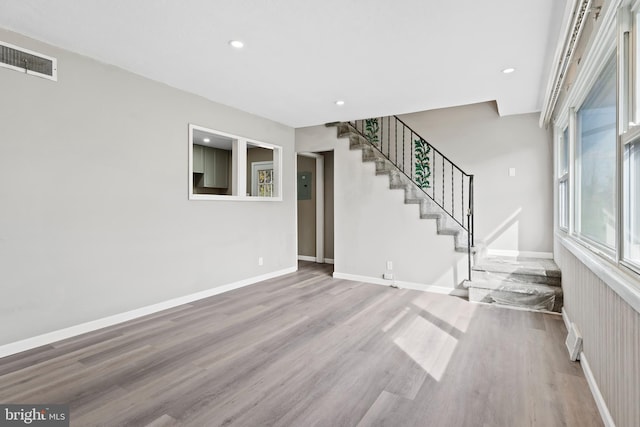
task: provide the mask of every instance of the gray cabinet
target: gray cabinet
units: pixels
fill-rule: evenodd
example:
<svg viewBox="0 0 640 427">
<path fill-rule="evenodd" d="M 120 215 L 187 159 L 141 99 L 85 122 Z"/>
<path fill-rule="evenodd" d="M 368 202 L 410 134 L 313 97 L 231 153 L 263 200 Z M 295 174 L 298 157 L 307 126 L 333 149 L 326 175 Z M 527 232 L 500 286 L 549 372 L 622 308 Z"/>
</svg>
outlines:
<svg viewBox="0 0 640 427">
<path fill-rule="evenodd" d="M 193 173 L 204 173 L 204 152 L 205 146 L 193 144 Z"/>
<path fill-rule="evenodd" d="M 229 172 L 229 166 L 230 152 L 226 150 L 194 144 L 193 145 L 193 174 L 200 174 L 196 176 L 197 180 L 196 186 L 208 188 L 228 188 Z"/>
<path fill-rule="evenodd" d="M 228 188 L 229 162 L 229 151 L 210 147 L 203 147 L 203 178 L 201 182 L 203 187 L 210 188 Z"/>
</svg>

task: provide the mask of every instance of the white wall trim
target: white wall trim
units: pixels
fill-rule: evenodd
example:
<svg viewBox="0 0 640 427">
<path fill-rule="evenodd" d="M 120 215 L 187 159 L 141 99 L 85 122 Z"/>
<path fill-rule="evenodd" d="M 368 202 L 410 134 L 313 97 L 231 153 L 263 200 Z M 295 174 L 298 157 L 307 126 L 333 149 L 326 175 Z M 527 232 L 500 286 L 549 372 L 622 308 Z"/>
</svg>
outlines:
<svg viewBox="0 0 640 427">
<path fill-rule="evenodd" d="M 339 279 L 361 282 L 385 286 L 390 287 L 392 284 L 398 288 L 415 290 L 450 295 L 459 295 L 460 291 L 464 293 L 467 290 L 459 290 L 457 289 L 417 283 L 394 280 L 387 280 L 380 278 L 356 275 L 344 273 L 334 272 L 332 277 Z"/>
<path fill-rule="evenodd" d="M 324 240 L 325 236 L 324 227 L 324 205 L 325 201 L 324 192 L 324 155 L 316 153 L 305 152 L 301 152 L 296 155 L 315 159 L 316 199 L 316 257 L 313 261 L 320 263 L 324 263 Z"/>
<path fill-rule="evenodd" d="M 250 285 L 297 271 L 297 266 L 288 268 L 245 279 L 228 284 L 154 304 L 136 309 L 80 324 L 0 346 L 0 358 L 72 337 L 121 323 L 164 310 Z"/>
<path fill-rule="evenodd" d="M 283 201 L 283 193 L 281 189 L 283 185 L 283 147 L 273 144 L 258 141 L 229 133 L 189 123 L 188 128 L 188 196 L 189 200 L 200 201 Z M 232 140 L 232 195 L 223 195 L 195 194 L 193 191 L 193 146 L 194 130 L 198 130 L 219 136 L 225 137 Z M 246 179 L 247 165 L 246 166 L 247 146 L 248 141 L 254 146 L 273 150 L 274 186 L 275 193 L 273 197 L 246 196 Z"/>
<path fill-rule="evenodd" d="M 593 396 L 597 406 L 603 422 L 606 427 L 615 427 L 615 423 L 609 411 L 605 400 L 600 391 L 592 371 L 586 357 L 582 351 L 580 354 L 580 363 Z"/>
<path fill-rule="evenodd" d="M 605 2 L 599 18 L 600 23 L 600 27 L 596 29 L 596 34 L 592 34 L 589 44 L 586 48 L 580 64 L 581 69 L 578 73 L 562 104 L 557 104 L 553 111 L 558 111 L 556 119 L 556 123 L 566 123 L 570 107 L 576 108 L 580 107 L 610 56 L 615 52 L 617 39 L 616 32 L 616 12 L 622 0 L 614 0 L 611 2 Z"/>
<path fill-rule="evenodd" d="M 325 178 L 324 177 L 324 156 L 319 154 L 318 153 L 315 159 L 316 167 L 316 261 L 319 263 L 324 263 L 324 242 L 325 238 L 324 227 L 325 222 L 324 213 L 325 196 L 324 185 Z"/>
<path fill-rule="evenodd" d="M 606 261 L 569 237 L 556 234 L 556 237 L 564 247 L 568 250 L 601 280 L 635 310 L 640 314 L 640 281 L 636 280 L 616 266 L 610 262 Z"/>
<path fill-rule="evenodd" d="M 499 256 L 522 257 L 532 258 L 549 259 L 553 259 L 553 253 L 549 252 L 522 251 L 513 250 L 487 249 L 487 256 Z"/>
<path fill-rule="evenodd" d="M 567 313 L 564 306 L 563 308 L 562 306 L 561 312 L 564 323 L 567 330 L 570 330 L 571 326 L 571 322 Z"/>
<path fill-rule="evenodd" d="M 540 127 L 548 123 L 559 95 L 560 89 L 566 75 L 566 71 L 570 64 L 575 48 L 578 43 L 585 22 L 589 14 L 585 9 L 589 7 L 590 0 L 571 0 L 566 2 L 559 39 L 557 43 L 553 60 L 544 94 L 544 99 L 542 111 L 539 123 Z M 580 12 L 586 11 L 584 15 Z"/>
<path fill-rule="evenodd" d="M 318 262 L 316 257 L 312 256 L 300 255 L 298 255 L 298 260 L 303 261 Z M 334 259 L 326 258 L 325 257 L 323 263 L 332 264 L 334 264 Z"/>
</svg>

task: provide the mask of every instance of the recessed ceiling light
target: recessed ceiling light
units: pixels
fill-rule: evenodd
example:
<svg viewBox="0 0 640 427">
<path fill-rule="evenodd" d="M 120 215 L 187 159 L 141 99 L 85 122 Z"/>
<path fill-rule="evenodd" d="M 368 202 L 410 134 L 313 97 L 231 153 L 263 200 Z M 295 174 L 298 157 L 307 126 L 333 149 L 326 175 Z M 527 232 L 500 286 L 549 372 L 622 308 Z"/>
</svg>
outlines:
<svg viewBox="0 0 640 427">
<path fill-rule="evenodd" d="M 244 47 L 244 43 L 242 41 L 236 40 L 232 40 L 228 43 L 233 47 L 237 49 L 243 48 Z"/>
<path fill-rule="evenodd" d="M 346 102 L 342 100 L 339 100 L 335 101 L 335 104 L 338 106 L 343 106 L 345 103 Z"/>
<path fill-rule="evenodd" d="M 507 68 L 502 70 L 502 72 L 505 74 L 509 74 L 514 72 L 515 70 L 515 68 Z"/>
<path fill-rule="evenodd" d="M 210 142 L 210 138 L 204 138 L 203 141 L 207 143 Z"/>
</svg>

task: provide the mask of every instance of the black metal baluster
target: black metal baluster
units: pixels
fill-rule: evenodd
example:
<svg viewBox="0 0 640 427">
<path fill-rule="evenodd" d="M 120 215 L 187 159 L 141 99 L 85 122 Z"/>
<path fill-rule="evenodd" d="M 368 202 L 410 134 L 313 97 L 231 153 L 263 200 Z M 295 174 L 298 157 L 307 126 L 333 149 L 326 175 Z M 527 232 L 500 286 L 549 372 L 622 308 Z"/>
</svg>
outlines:
<svg viewBox="0 0 640 427">
<path fill-rule="evenodd" d="M 451 197 L 452 203 L 451 210 L 452 208 L 451 214 L 454 219 L 455 219 L 455 211 L 454 192 L 454 172 L 453 163 L 451 166 L 451 186 L 452 184 L 451 193 Z"/>
<path fill-rule="evenodd" d="M 445 172 L 444 168 L 445 166 L 444 159 L 444 155 L 443 157 L 441 153 L 442 159 L 442 200 L 442 205 L 443 209 L 445 205 Z"/>
<path fill-rule="evenodd" d="M 382 117 L 380 121 L 380 151 L 383 152 L 383 136 L 384 122 L 384 118 Z"/>
<path fill-rule="evenodd" d="M 414 139 L 413 135 L 414 135 L 413 131 L 411 131 L 410 136 L 409 152 L 410 160 L 409 158 L 410 170 L 410 176 L 413 182 L 414 166 L 413 167 L 414 160 L 413 162 L 415 150 L 413 145 L 414 143 Z"/>
<path fill-rule="evenodd" d="M 474 236 L 475 232 L 474 225 L 474 219 L 475 215 L 474 208 L 474 176 L 470 175 L 470 199 L 469 206 L 470 204 L 471 224 L 471 245 L 474 246 Z"/>
<path fill-rule="evenodd" d="M 397 142 L 398 133 L 397 126 L 398 128 L 397 118 L 395 118 L 395 130 L 394 128 L 395 138 L 394 144 L 395 154 L 394 161 L 396 165 L 398 164 L 398 160 L 397 157 L 398 153 Z"/>
<path fill-rule="evenodd" d="M 387 119 L 388 121 L 387 131 L 388 135 L 388 156 L 390 159 L 390 132 L 391 122 L 391 118 L 389 115 Z"/>
<path fill-rule="evenodd" d="M 461 170 L 461 190 L 462 194 L 461 201 L 461 220 L 464 225 L 464 174 Z"/>
<path fill-rule="evenodd" d="M 405 158 L 405 126 L 403 126 L 402 131 L 402 144 L 403 142 L 402 151 L 402 171 L 405 172 L 405 166 L 404 168 Z"/>
<path fill-rule="evenodd" d="M 431 164 L 433 165 L 432 176 L 432 199 L 436 200 L 435 199 L 435 195 L 436 179 L 436 170 L 435 153 L 436 152 L 432 151 L 433 155 L 432 158 L 433 162 Z"/>
</svg>

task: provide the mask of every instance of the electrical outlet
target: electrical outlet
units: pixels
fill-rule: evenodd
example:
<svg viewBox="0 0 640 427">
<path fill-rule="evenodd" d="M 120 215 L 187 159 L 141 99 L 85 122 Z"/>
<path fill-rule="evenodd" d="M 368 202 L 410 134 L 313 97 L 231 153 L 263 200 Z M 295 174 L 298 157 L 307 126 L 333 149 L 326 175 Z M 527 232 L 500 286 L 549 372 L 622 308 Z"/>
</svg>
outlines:
<svg viewBox="0 0 640 427">
<path fill-rule="evenodd" d="M 386 269 L 389 270 L 393 270 L 393 265 L 392 261 L 387 261 L 386 265 Z"/>
<path fill-rule="evenodd" d="M 510 177 L 515 177 L 516 175 L 516 169 L 512 167 L 511 169 L 510 167 L 508 173 Z"/>
<path fill-rule="evenodd" d="M 384 273 L 383 275 L 383 279 L 388 280 L 393 280 L 393 274 L 391 273 Z"/>
<path fill-rule="evenodd" d="M 263 257 L 258 257 L 258 265 L 261 266 L 262 266 L 264 262 Z"/>
</svg>

